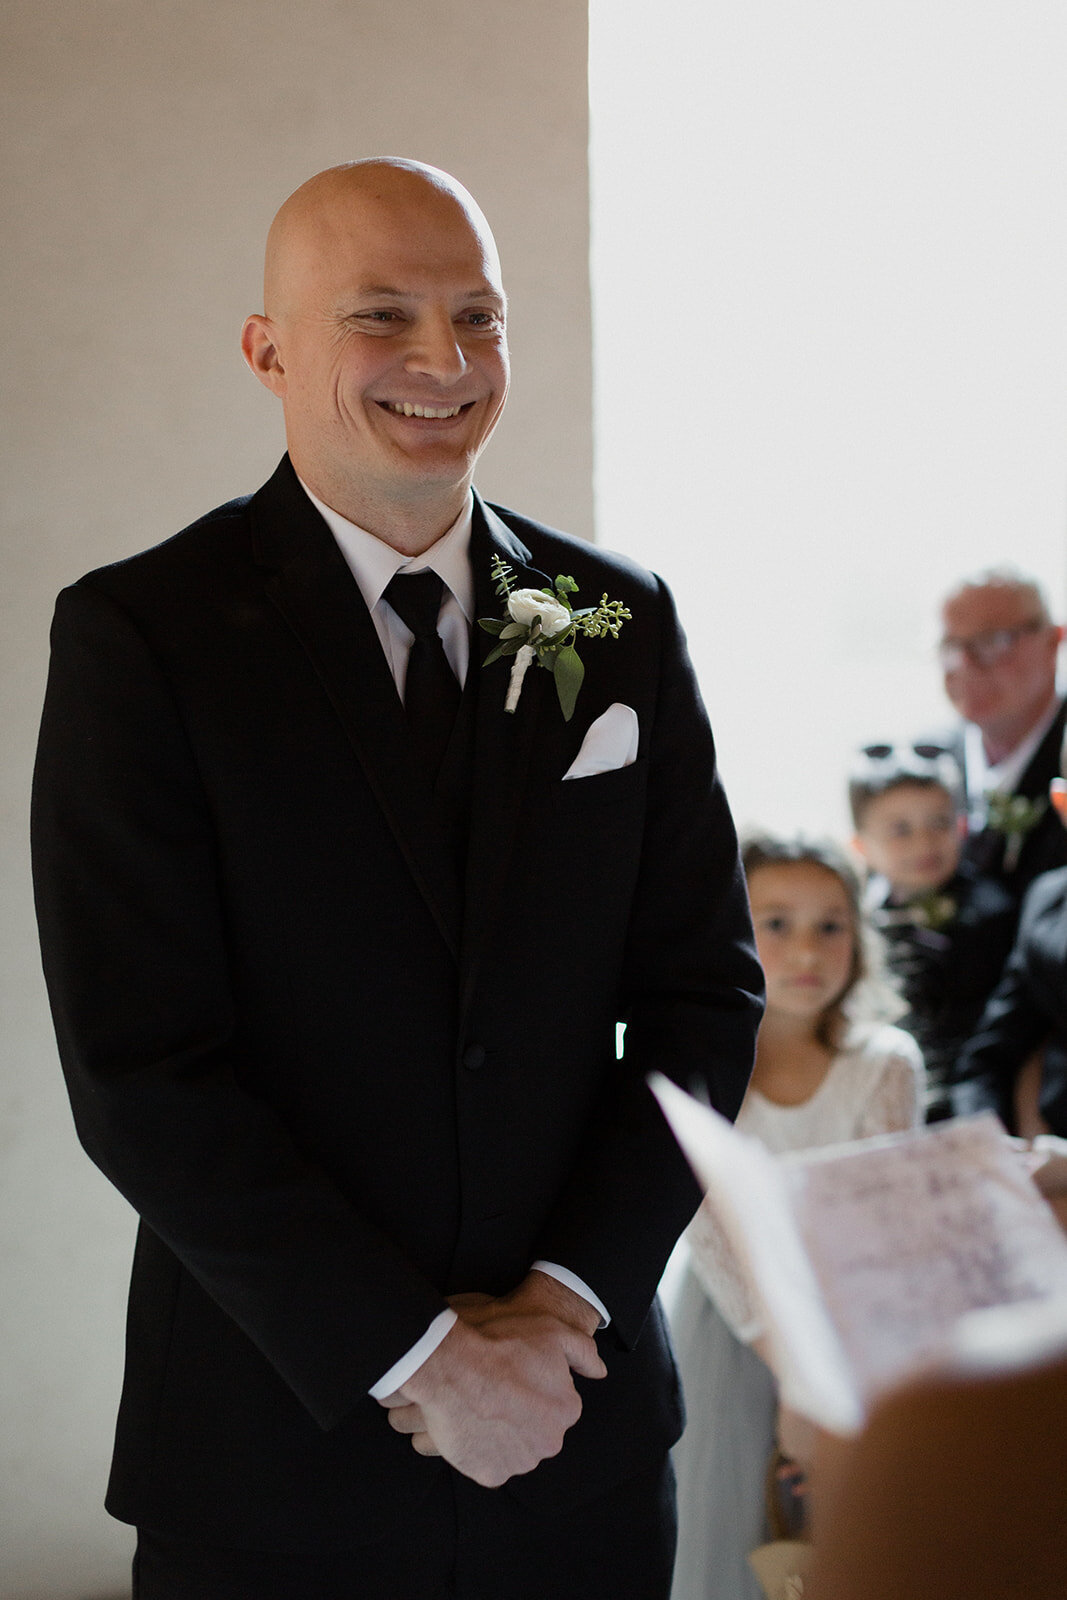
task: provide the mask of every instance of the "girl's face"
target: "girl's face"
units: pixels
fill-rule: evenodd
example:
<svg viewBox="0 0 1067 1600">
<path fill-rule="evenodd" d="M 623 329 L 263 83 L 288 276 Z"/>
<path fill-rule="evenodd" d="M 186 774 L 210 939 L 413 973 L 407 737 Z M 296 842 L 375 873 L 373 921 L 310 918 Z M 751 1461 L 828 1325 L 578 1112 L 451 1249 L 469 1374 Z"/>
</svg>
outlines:
<svg viewBox="0 0 1067 1600">
<path fill-rule="evenodd" d="M 767 1010 L 812 1024 L 844 991 L 851 971 L 856 935 L 846 890 L 834 872 L 813 862 L 759 865 L 749 876 L 748 885 L 759 956 L 767 982 Z"/>
</svg>

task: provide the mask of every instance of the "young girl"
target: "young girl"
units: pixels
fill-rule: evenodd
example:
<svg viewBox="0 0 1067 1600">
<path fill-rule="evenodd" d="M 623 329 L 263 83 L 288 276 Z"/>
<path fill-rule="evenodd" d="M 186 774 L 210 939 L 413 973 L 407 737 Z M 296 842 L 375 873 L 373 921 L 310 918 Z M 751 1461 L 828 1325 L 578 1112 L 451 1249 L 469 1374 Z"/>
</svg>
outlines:
<svg viewBox="0 0 1067 1600">
<path fill-rule="evenodd" d="M 917 1126 L 921 1119 L 922 1061 L 912 1037 L 878 1019 L 893 1011 L 892 996 L 875 978 L 872 962 L 875 936 L 862 920 L 859 879 L 844 856 L 834 845 L 759 837 L 742 849 L 757 943 L 767 983 L 767 1007 L 758 1038 L 755 1068 L 736 1126 L 777 1152 L 809 1148 Z M 775 1444 L 777 1397 L 771 1372 L 744 1340 L 759 1336 L 729 1283 L 702 1282 L 690 1262 L 681 1283 L 672 1322 L 690 1420 L 675 1455 L 679 1494 L 679 1548 L 671 1600 L 759 1600 L 763 1592 L 745 1557 L 769 1537 L 765 1514 L 765 1476 Z M 693 1227 L 709 1226 L 702 1210 Z"/>
</svg>

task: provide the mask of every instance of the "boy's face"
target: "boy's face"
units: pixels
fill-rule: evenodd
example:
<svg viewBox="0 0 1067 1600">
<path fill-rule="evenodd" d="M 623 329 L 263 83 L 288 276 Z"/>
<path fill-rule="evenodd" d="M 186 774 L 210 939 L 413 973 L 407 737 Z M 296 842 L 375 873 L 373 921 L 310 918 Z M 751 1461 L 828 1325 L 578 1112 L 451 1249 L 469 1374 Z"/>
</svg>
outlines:
<svg viewBox="0 0 1067 1600">
<path fill-rule="evenodd" d="M 869 801 L 854 842 L 871 869 L 885 877 L 898 898 L 941 888 L 956 872 L 961 846 L 961 830 L 952 796 L 940 786 L 905 783 L 891 789 Z"/>
</svg>

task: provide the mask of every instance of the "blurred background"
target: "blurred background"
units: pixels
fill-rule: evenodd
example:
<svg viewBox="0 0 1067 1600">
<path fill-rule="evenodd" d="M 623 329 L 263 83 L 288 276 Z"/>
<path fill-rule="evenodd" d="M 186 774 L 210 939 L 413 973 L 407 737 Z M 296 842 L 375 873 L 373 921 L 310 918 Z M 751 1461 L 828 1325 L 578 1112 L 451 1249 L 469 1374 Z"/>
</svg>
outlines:
<svg viewBox="0 0 1067 1600">
<path fill-rule="evenodd" d="M 603 542 L 635 553 L 675 585 L 719 745 L 724 776 L 740 823 L 845 831 L 843 773 L 855 744 L 895 738 L 950 721 L 933 655 L 939 598 L 958 576 L 1007 559 L 1043 580 L 1056 618 L 1063 619 L 1067 568 L 1067 10 L 1050 0 L 899 0 L 891 6 L 844 0 L 749 0 L 744 6 L 670 0 L 653 14 L 634 0 L 592 0 L 591 72 L 597 530 Z"/>
</svg>

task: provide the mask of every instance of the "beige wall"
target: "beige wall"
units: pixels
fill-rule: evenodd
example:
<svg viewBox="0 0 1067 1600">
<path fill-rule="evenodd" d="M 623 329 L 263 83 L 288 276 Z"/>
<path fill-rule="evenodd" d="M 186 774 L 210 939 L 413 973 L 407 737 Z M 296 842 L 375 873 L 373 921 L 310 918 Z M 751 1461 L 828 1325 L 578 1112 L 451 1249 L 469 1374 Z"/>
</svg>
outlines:
<svg viewBox="0 0 1067 1600">
<path fill-rule="evenodd" d="M 258 486 L 281 453 L 281 424 L 274 403 L 244 370 L 236 343 L 244 313 L 258 307 L 261 240 L 277 203 L 313 170 L 360 154 L 407 153 L 453 170 L 475 192 L 496 228 L 513 305 L 514 386 L 508 416 L 488 452 L 479 483 L 489 495 L 586 535 L 592 533 L 585 5 L 582 0 L 420 0 L 303 0 L 300 8 L 259 0 L 7 0 L 1 36 L 9 174 L 5 194 L 3 469 L 3 785 L 0 800 L 4 916 L 0 936 L 4 1046 L 0 1082 L 0 1331 L 3 1425 L 0 1429 L 0 1594 L 7 1600 L 77 1600 L 123 1590 L 130 1539 L 100 1510 L 120 1371 L 123 1304 L 132 1217 L 78 1150 L 61 1088 L 35 948 L 26 852 L 26 803 L 54 592 L 86 569 L 157 541 L 217 502 Z"/>
</svg>

